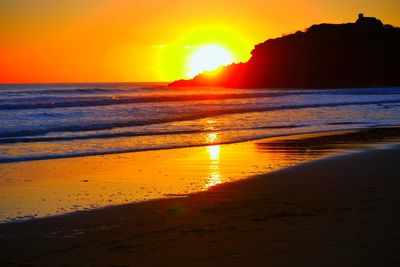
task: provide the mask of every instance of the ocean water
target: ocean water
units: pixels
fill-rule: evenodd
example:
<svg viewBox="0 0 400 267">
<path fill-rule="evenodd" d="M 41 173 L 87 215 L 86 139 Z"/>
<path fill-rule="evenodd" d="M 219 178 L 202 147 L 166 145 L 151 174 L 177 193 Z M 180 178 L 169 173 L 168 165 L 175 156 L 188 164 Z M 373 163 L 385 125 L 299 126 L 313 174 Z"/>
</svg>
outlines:
<svg viewBox="0 0 400 267">
<path fill-rule="evenodd" d="M 306 148 L 270 147 L 265 140 L 253 142 L 240 142 L 278 136 L 339 130 L 400 125 L 400 88 L 379 88 L 324 90 L 294 90 L 199 88 L 171 88 L 164 84 L 138 83 L 113 84 L 76 84 L 0 85 L 0 223 L 19 221 L 153 199 L 181 196 L 208 189 L 218 184 L 245 179 L 254 175 L 266 173 L 316 158 L 324 154 L 340 152 L 342 148 L 336 147 Z M 143 151 L 136 153 L 116 154 L 118 152 Z M 367 144 L 359 140 L 362 147 L 374 144 Z M 41 160 L 55 158 L 65 158 L 61 160 Z M 79 157 L 86 155 L 100 155 L 91 157 Z M 235 143 L 228 145 L 217 145 L 223 143 Z"/>
<path fill-rule="evenodd" d="M 400 88 L 381 88 L 318 90 L 280 90 L 205 88 L 170 88 L 166 84 L 146 83 L 129 83 L 101 84 L 46 84 L 24 85 L 0 85 L 0 163 L 105 154 L 236 142 L 290 134 L 396 125 L 400 125 Z"/>
<path fill-rule="evenodd" d="M 306 89 L 298 90 L 202 88 L 172 88 L 160 83 L 124 83 L 108 84 L 45 84 L 23 85 L 0 85 L 0 163 L 71 157 L 173 148 L 236 142 L 259 139 L 267 137 L 316 132 L 384 126 L 400 125 L 400 88 L 381 88 L 312 90 Z"/>
</svg>

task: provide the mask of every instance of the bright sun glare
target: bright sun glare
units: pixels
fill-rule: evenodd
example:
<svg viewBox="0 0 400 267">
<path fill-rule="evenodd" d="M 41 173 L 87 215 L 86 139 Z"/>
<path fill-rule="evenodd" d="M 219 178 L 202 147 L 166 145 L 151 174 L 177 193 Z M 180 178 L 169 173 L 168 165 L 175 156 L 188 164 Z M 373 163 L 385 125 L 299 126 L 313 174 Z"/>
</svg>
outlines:
<svg viewBox="0 0 400 267">
<path fill-rule="evenodd" d="M 189 77 L 193 77 L 200 73 L 207 71 L 214 71 L 219 67 L 223 65 L 228 65 L 234 62 L 233 55 L 224 47 L 219 45 L 213 44 L 204 45 L 196 49 L 193 53 L 189 59 L 188 74 Z"/>
</svg>

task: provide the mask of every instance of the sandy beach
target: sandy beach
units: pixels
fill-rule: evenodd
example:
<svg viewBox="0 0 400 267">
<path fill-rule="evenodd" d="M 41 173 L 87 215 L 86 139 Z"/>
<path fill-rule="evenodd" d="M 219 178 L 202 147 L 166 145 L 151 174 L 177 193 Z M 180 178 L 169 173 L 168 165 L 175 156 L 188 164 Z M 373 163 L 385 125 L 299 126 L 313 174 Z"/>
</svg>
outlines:
<svg viewBox="0 0 400 267">
<path fill-rule="evenodd" d="M 398 213 L 400 198 L 398 193 L 400 168 L 400 148 L 395 145 L 381 145 L 373 149 L 353 150 L 349 153 L 322 158 L 263 175 L 259 175 L 247 179 L 215 186 L 206 191 L 187 195 L 172 199 L 155 200 L 134 204 L 130 204 L 19 223 L 0 225 L 0 265 L 5 266 L 245 266 L 397 266 L 400 262 L 400 217 Z M 374 135 L 382 136 L 379 132 Z"/>
<path fill-rule="evenodd" d="M 0 1 L 0 267 L 299 267 L 383 267 L 400 266 L 400 18 L 400 0 L 336 1 L 330 0 L 296 1 L 292 0 L 270 1 L 253 0 L 243 1 L 146 0 L 82 1 L 61 0 L 55 1 Z"/>
</svg>

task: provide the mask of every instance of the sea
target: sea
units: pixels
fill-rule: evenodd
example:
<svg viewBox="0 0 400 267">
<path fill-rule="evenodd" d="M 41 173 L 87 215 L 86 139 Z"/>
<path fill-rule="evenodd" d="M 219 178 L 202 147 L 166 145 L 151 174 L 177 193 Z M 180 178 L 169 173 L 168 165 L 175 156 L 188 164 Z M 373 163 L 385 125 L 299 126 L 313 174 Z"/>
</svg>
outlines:
<svg viewBox="0 0 400 267">
<path fill-rule="evenodd" d="M 400 87 L 385 88 L 335 89 L 240 89 L 216 88 L 173 88 L 164 83 L 87 83 L 85 84 L 0 84 L 0 163 L 5 163 L 60 158 L 65 158 L 139 151 L 154 150 L 239 142 L 277 136 L 340 130 L 400 125 Z"/>
<path fill-rule="evenodd" d="M 51 216 L 57 216 L 111 206 L 172 197 L 184 197 L 192 193 L 207 190 L 219 184 L 235 181 L 270 172 L 328 155 L 342 152 L 340 147 L 282 147 L 269 145 L 272 137 L 291 139 L 292 135 L 400 125 L 400 88 L 320 89 L 239 89 L 217 88 L 174 88 L 165 83 L 93 83 L 89 84 L 9 84 L 0 86 L 0 223 L 11 223 Z M 361 146 L 370 146 L 359 140 Z"/>
</svg>

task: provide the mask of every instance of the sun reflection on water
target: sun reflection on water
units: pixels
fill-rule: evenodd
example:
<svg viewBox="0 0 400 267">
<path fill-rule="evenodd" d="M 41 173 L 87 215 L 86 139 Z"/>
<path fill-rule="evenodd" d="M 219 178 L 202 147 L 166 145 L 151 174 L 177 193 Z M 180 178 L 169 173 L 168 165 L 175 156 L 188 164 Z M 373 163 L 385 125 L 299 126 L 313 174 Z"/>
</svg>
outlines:
<svg viewBox="0 0 400 267">
<path fill-rule="evenodd" d="M 211 133 L 207 133 L 205 136 L 205 141 L 206 143 L 211 145 L 214 144 L 219 141 L 219 136 L 217 132 L 213 132 Z M 216 121 L 211 119 L 206 121 L 206 125 L 204 126 L 204 130 L 209 131 L 215 131 L 215 125 Z"/>
<path fill-rule="evenodd" d="M 206 180 L 206 182 L 204 186 L 205 189 L 207 189 L 218 184 L 222 183 L 223 180 L 219 170 L 220 156 L 220 145 L 212 145 L 214 146 L 210 146 L 206 147 L 207 151 L 209 155 L 210 162 L 209 169 L 209 175 Z"/>
<path fill-rule="evenodd" d="M 202 136 L 204 142 L 209 141 L 208 146 L 189 148 L 129 153 L 101 156 L 71 158 L 60 160 L 31 161 L 14 164 L 0 164 L 0 204 L 0 221 L 9 221 L 23 216 L 32 217 L 40 217 L 106 206 L 141 201 L 191 193 L 212 188 L 216 185 L 229 181 L 235 181 L 254 175 L 266 173 L 301 162 L 319 157 L 322 153 L 329 153 L 324 145 L 322 147 L 310 146 L 311 150 L 306 150 L 301 146 L 281 142 L 289 137 L 273 139 L 278 143 L 272 144 L 271 140 L 248 142 L 226 145 L 217 145 L 223 135 L 217 132 Z M 330 153 L 335 153 L 340 149 L 335 145 Z"/>
<path fill-rule="evenodd" d="M 217 142 L 219 140 L 218 133 L 208 133 L 205 138 L 206 143 L 209 144 L 213 144 Z"/>
<path fill-rule="evenodd" d="M 215 130 L 215 125 L 216 121 L 211 119 L 210 119 L 206 121 L 206 125 L 204 129 L 205 130 Z"/>
<path fill-rule="evenodd" d="M 215 161 L 218 161 L 220 156 L 220 145 L 216 145 L 212 146 L 209 146 L 207 147 L 207 151 L 209 155 L 210 159 L 212 163 L 215 163 Z"/>
<path fill-rule="evenodd" d="M 218 165 L 210 165 L 210 173 L 208 179 L 207 177 L 206 183 L 204 187 L 206 189 L 216 185 L 222 183 L 222 178 L 219 172 L 219 168 Z"/>
</svg>

